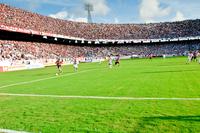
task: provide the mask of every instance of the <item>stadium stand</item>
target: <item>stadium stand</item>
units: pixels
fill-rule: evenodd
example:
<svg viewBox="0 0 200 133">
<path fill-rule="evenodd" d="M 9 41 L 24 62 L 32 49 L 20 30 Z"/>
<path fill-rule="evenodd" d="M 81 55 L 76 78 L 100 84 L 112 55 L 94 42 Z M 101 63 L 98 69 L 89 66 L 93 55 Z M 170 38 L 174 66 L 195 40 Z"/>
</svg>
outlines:
<svg viewBox="0 0 200 133">
<path fill-rule="evenodd" d="M 53 34 L 59 34 L 67 36 L 82 38 L 87 39 L 117 39 L 115 40 L 124 39 L 150 39 L 171 38 L 183 37 L 200 36 L 200 20 L 190 20 L 179 22 L 172 22 L 149 24 L 92 24 L 76 22 L 69 21 L 51 18 L 19 9 L 8 6 L 4 4 L 0 4 L 1 20 L 1 25 L 11 26 L 24 29 L 36 31 L 41 32 L 45 32 Z"/>
<path fill-rule="evenodd" d="M 200 20 L 189 20 L 177 22 L 171 22 L 148 24 L 93 24 L 56 19 L 8 6 L 4 4 L 0 4 L 0 62 L 7 60 L 12 64 L 23 64 L 27 60 L 39 60 L 44 64 L 49 62 L 53 64 L 57 57 L 66 59 L 71 61 L 73 57 L 79 57 L 83 59 L 90 58 L 103 58 L 110 54 L 119 54 L 122 56 L 126 56 L 139 55 L 141 58 L 152 54 L 155 56 L 169 55 L 176 56 L 180 56 L 185 55 L 188 51 L 195 50 L 195 51 L 200 49 L 200 43 L 199 39 L 200 33 Z"/>
</svg>

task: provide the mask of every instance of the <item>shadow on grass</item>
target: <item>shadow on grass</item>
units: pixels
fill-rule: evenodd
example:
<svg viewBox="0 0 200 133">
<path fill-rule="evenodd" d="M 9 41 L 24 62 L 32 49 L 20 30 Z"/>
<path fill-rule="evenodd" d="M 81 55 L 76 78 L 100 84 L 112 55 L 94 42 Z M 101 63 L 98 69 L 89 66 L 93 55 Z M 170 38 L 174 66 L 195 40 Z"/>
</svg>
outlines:
<svg viewBox="0 0 200 133">
<path fill-rule="evenodd" d="M 159 116 L 155 117 L 142 117 L 142 119 L 144 119 L 146 121 L 151 120 L 149 121 L 156 120 L 168 120 L 166 121 L 171 120 L 175 121 L 173 120 L 178 121 L 187 121 L 200 122 L 200 116 Z"/>
<path fill-rule="evenodd" d="M 137 125 L 135 129 L 133 129 L 133 132 L 143 133 L 150 132 L 154 133 L 154 132 L 158 133 L 162 133 L 169 132 L 169 133 L 174 132 L 192 132 L 196 133 L 197 132 L 199 133 L 200 131 L 200 115 L 196 115 L 198 116 L 163 116 L 147 117 L 143 117 L 137 118 L 141 120 L 137 123 Z"/>
</svg>

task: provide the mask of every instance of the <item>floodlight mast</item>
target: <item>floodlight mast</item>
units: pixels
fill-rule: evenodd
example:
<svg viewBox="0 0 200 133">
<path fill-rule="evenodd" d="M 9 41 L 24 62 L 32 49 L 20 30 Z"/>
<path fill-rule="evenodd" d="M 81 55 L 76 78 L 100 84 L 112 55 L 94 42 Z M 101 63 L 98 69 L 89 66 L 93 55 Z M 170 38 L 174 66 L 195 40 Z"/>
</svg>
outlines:
<svg viewBox="0 0 200 133">
<path fill-rule="evenodd" d="M 92 5 L 88 3 L 86 3 L 85 6 L 85 10 L 87 11 L 88 17 L 88 23 L 92 23 L 92 18 L 91 13 L 94 9 L 93 10 L 93 5 Z"/>
</svg>

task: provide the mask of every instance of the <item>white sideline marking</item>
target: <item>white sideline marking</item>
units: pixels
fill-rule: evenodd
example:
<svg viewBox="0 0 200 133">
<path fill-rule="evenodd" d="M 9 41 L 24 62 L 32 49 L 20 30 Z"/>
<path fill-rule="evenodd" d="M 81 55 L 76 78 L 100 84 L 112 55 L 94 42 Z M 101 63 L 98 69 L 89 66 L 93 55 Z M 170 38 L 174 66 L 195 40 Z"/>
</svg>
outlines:
<svg viewBox="0 0 200 133">
<path fill-rule="evenodd" d="M 111 100 L 171 100 L 175 101 L 173 100 L 179 101 L 177 100 L 182 101 L 200 101 L 200 98 L 163 98 L 147 97 L 117 97 L 101 96 L 73 96 L 57 95 L 48 95 L 32 94 L 18 94 L 4 93 L 0 93 L 0 96 L 8 96 L 25 97 L 41 97 L 58 98 L 75 99 L 94 99 Z"/>
<path fill-rule="evenodd" d="M 0 133 L 29 133 L 27 132 L 21 131 L 17 131 L 8 129 L 0 129 Z"/>
<path fill-rule="evenodd" d="M 98 70 L 96 69 L 89 69 L 91 70 L 87 70 L 78 72 L 65 74 L 57 76 L 50 77 L 39 79 L 34 80 L 30 81 L 16 83 L 3 86 L 0 86 L 0 89 L 14 86 L 22 85 L 26 84 L 33 83 L 46 80 L 53 79 L 61 77 L 64 77 L 77 74 L 86 72 L 94 70 Z"/>
</svg>

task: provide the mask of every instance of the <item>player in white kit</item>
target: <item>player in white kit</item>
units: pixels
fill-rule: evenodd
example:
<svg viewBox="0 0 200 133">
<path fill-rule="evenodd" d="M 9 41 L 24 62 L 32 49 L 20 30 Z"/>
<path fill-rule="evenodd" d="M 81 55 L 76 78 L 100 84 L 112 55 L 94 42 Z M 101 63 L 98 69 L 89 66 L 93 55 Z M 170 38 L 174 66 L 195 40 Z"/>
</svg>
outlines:
<svg viewBox="0 0 200 133">
<path fill-rule="evenodd" d="M 112 68 L 112 62 L 113 60 L 111 54 L 108 58 L 108 62 L 109 68 Z"/>
<path fill-rule="evenodd" d="M 189 52 L 188 55 L 188 62 L 186 63 L 190 63 L 191 62 L 193 57 L 193 53 L 191 52 Z"/>
<path fill-rule="evenodd" d="M 78 71 L 78 66 L 79 62 L 75 57 L 73 64 L 75 73 L 76 72 Z"/>
<path fill-rule="evenodd" d="M 200 52 L 199 50 L 197 54 L 198 62 L 200 65 Z"/>
</svg>

